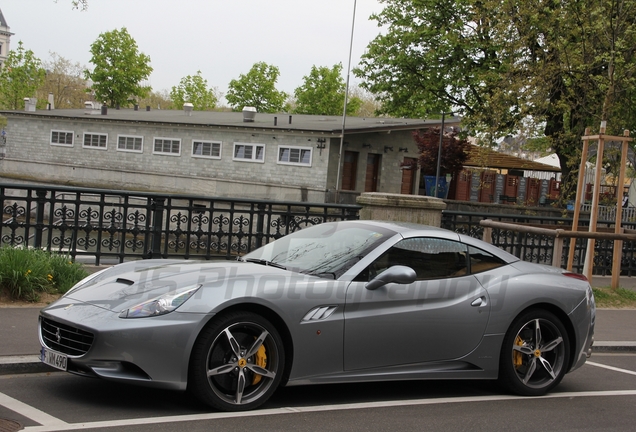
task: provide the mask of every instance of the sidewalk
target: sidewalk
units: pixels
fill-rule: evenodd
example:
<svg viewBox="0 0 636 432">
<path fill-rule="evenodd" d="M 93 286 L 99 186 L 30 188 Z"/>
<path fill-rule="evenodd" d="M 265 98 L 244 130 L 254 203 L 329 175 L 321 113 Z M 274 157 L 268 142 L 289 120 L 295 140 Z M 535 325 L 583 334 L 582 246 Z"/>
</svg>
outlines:
<svg viewBox="0 0 636 432">
<path fill-rule="evenodd" d="M 0 375 L 19 373 L 50 371 L 54 370 L 39 361 L 38 318 L 40 308 L 34 307 L 9 307 L 0 309 Z M 595 341 L 592 352 L 636 352 L 636 309 L 597 309 L 597 313 L 595 329 Z M 594 277 L 591 285 L 597 287 L 607 287 L 611 285 L 611 277 Z M 636 290 L 636 278 L 621 278 L 621 287 Z"/>
</svg>

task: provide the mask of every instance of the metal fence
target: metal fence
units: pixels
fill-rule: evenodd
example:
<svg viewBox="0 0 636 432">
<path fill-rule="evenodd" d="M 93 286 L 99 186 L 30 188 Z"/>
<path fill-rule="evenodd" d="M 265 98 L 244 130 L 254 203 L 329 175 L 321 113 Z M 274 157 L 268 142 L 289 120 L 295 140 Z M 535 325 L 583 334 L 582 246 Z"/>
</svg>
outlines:
<svg viewBox="0 0 636 432">
<path fill-rule="evenodd" d="M 598 219 L 605 220 L 615 220 L 616 216 L 616 206 L 598 206 Z M 636 222 L 636 207 L 623 207 L 622 210 L 621 217 L 622 221 L 627 222 Z M 581 206 L 581 212 L 590 213 L 592 209 L 592 204 L 583 203 Z"/>
<path fill-rule="evenodd" d="M 506 214 L 474 213 L 455 211 L 444 211 L 442 218 L 442 227 L 450 230 L 477 238 L 483 238 L 483 228 L 478 224 L 482 219 L 489 219 L 496 221 L 552 228 L 569 229 L 572 225 L 572 218 Z M 551 265 L 553 260 L 553 255 L 554 238 L 549 236 L 524 233 L 501 229 L 493 229 L 492 238 L 492 244 L 526 261 Z M 612 268 L 614 242 L 610 240 L 596 240 L 594 249 L 593 270 L 594 275 L 610 275 Z M 624 240 L 622 249 L 621 270 L 621 276 L 636 276 L 636 242 Z M 575 246 L 573 271 L 582 273 L 587 245 L 587 239 L 576 239 Z M 565 269 L 570 248 L 570 242 L 566 241 L 564 245 L 561 260 L 561 267 Z M 597 230 L 613 230 L 614 221 L 598 221 Z M 622 227 L 630 229 L 636 229 L 636 223 L 630 222 L 625 222 Z M 589 220 L 579 220 L 579 227 L 589 227 Z"/>
<path fill-rule="evenodd" d="M 3 214 L 0 230 L 0 245 L 34 247 L 62 253 L 86 263 L 113 263 L 146 258 L 233 258 L 304 227 L 330 221 L 359 219 L 359 205 L 287 202 L 117 191 L 81 188 L 6 184 L 0 183 L 0 202 Z M 478 222 L 487 218 L 496 221 L 556 228 L 569 228 L 572 222 L 569 218 L 505 214 L 475 213 L 445 210 L 442 216 L 442 227 L 457 232 L 481 239 L 484 231 Z M 493 244 L 526 261 L 552 264 L 553 237 L 493 229 Z M 613 255 L 613 241 L 596 240 L 594 259 L 594 275 L 611 275 Z M 636 242 L 624 241 L 620 274 L 628 276 L 636 276 Z M 576 239 L 573 271 L 582 272 L 587 240 Z M 561 265 L 565 267 L 570 245 L 565 242 Z M 612 228 L 613 221 L 599 221 L 599 230 Z M 624 227 L 636 229 L 636 223 L 625 222 Z M 586 227 L 590 221 L 583 220 L 579 223 Z"/>
<path fill-rule="evenodd" d="M 231 258 L 248 252 L 270 241 L 307 226 L 330 221 L 358 219 L 359 206 L 353 205 L 285 202 L 132 192 L 65 187 L 0 184 L 0 202 L 3 214 L 0 230 L 0 244 L 5 245 L 41 248 L 67 254 L 74 259 L 81 257 L 82 262 L 93 262 L 98 265 L 106 260 L 112 263 L 133 259 L 152 258 L 188 258 L 209 259 L 215 257 Z"/>
</svg>

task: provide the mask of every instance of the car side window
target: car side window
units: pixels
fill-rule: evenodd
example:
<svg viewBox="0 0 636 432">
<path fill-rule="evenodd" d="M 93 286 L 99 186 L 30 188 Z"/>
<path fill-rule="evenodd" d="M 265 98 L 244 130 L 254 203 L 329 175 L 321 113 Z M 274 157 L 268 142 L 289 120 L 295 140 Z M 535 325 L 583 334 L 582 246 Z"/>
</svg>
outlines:
<svg viewBox="0 0 636 432">
<path fill-rule="evenodd" d="M 432 238 L 410 238 L 402 240 L 393 246 L 376 260 L 355 279 L 359 281 L 367 281 L 372 279 L 383 271 L 394 265 L 404 265 L 410 267 L 416 272 L 417 280 L 423 280 L 445 278 L 466 274 L 468 252 L 467 246 L 461 243 L 444 239 Z"/>
<path fill-rule="evenodd" d="M 500 267 L 506 264 L 503 260 L 487 252 L 469 245 L 468 249 L 470 266 L 470 274 L 478 273 Z"/>
</svg>

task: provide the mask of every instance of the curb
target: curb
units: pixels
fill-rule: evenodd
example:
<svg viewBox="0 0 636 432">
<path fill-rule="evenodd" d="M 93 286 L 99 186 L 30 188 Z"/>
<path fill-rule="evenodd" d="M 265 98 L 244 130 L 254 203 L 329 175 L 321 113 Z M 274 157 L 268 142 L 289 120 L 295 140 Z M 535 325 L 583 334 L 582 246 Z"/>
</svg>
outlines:
<svg viewBox="0 0 636 432">
<path fill-rule="evenodd" d="M 592 347 L 592 353 L 622 353 L 636 352 L 636 341 L 595 341 Z"/>
<path fill-rule="evenodd" d="M 42 373 L 56 371 L 56 369 L 41 362 L 39 355 L 27 355 L 23 356 L 0 356 L 0 376 L 4 375 L 34 373 Z"/>
</svg>

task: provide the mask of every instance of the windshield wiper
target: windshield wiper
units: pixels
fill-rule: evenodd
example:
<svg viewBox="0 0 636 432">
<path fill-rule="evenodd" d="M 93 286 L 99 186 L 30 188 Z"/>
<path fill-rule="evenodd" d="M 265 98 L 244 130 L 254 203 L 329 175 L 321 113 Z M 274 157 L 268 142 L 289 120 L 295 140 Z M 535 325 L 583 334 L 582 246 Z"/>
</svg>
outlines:
<svg viewBox="0 0 636 432">
<path fill-rule="evenodd" d="M 246 262 L 250 262 L 268 266 L 270 266 L 281 269 L 288 270 L 285 266 L 278 264 L 274 262 L 262 259 L 252 258 L 246 258 L 248 259 L 243 258 L 242 261 Z"/>
<path fill-rule="evenodd" d="M 322 278 L 327 278 L 335 280 L 337 279 L 336 274 L 333 272 L 319 272 L 315 271 L 311 270 L 313 271 L 301 271 L 301 273 Z"/>
</svg>

